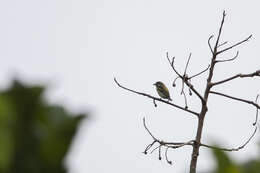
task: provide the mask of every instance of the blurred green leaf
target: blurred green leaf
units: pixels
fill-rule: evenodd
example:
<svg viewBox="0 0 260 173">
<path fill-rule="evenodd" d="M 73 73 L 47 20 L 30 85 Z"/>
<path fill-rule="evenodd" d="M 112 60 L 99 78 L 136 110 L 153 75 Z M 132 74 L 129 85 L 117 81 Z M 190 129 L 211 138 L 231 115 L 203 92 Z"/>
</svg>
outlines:
<svg viewBox="0 0 260 173">
<path fill-rule="evenodd" d="M 209 172 L 216 173 L 259 173 L 260 171 L 260 157 L 259 157 L 255 159 L 250 159 L 244 162 L 240 163 L 234 163 L 227 154 L 229 152 L 224 152 L 220 150 L 213 150 L 212 152 L 214 157 L 216 161 L 217 167 L 212 171 Z"/>
<path fill-rule="evenodd" d="M 215 169 L 214 173 L 239 173 L 240 171 L 239 166 L 238 166 L 234 163 L 233 163 L 226 153 L 220 150 L 215 150 L 217 149 L 213 150 L 213 153 L 215 157 L 216 162 L 218 166 L 216 170 Z"/>
<path fill-rule="evenodd" d="M 47 104 L 43 97 L 45 89 L 41 86 L 26 86 L 17 81 L 14 81 L 11 87 L 4 91 L 0 92 L 0 168 L 0 172 L 7 173 L 63 173 L 67 172 L 63 164 L 63 160 L 68 150 L 78 125 L 85 116 L 85 114 L 75 115 L 70 113 L 60 106 Z"/>
</svg>

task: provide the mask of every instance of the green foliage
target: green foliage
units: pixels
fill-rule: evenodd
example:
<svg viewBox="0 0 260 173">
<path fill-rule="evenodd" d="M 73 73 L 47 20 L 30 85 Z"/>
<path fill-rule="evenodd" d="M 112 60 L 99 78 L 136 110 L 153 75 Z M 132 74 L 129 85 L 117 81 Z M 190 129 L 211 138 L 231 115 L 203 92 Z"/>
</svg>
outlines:
<svg viewBox="0 0 260 173">
<path fill-rule="evenodd" d="M 213 172 L 216 173 L 240 173 L 239 168 L 235 163 L 233 163 L 226 153 L 222 151 L 218 150 L 213 150 L 213 151 L 217 165 L 218 165 L 217 169 Z"/>
<path fill-rule="evenodd" d="M 54 106 L 48 105 L 44 99 L 43 99 L 44 87 L 40 86 L 26 86 L 17 81 L 14 81 L 11 87 L 4 91 L 0 92 L 0 171 L 2 173 L 47 173 L 65 173 L 66 171 L 62 162 L 69 148 L 72 139 L 76 132 L 76 129 L 79 123 L 85 116 L 84 114 L 76 115 L 69 113 L 61 106 Z"/>
<path fill-rule="evenodd" d="M 251 159 L 243 163 L 234 163 L 230 158 L 226 152 L 218 150 L 213 150 L 213 155 L 216 161 L 217 166 L 214 171 L 210 171 L 213 173 L 259 173 L 260 171 L 260 157 L 257 159 Z"/>
</svg>

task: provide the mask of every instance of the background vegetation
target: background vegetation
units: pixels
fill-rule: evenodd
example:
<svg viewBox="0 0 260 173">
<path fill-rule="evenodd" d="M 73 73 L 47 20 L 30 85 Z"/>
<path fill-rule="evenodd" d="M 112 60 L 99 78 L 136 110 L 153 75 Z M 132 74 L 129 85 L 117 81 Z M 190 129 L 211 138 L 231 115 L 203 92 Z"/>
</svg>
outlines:
<svg viewBox="0 0 260 173">
<path fill-rule="evenodd" d="M 85 114 L 73 114 L 68 112 L 64 107 L 55 105 L 49 105 L 43 97 L 45 90 L 44 86 L 27 86 L 18 81 L 13 81 L 11 87 L 0 92 L 0 169 L 0 173 L 63 173 L 67 172 L 66 168 L 63 163 L 64 157 L 68 151 L 73 137 L 81 120 L 87 115 Z"/>
</svg>

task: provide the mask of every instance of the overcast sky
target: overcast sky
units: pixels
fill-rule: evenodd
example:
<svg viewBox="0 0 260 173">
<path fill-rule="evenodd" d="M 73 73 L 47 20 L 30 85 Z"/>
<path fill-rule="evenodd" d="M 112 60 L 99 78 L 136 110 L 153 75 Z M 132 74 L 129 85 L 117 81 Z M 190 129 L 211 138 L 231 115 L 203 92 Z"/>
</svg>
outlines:
<svg viewBox="0 0 260 173">
<path fill-rule="evenodd" d="M 180 82 L 176 88 L 171 87 L 171 83 L 176 76 L 172 71 L 165 57 L 166 50 L 172 56 L 176 56 L 176 67 L 182 71 L 190 51 L 192 54 L 188 74 L 193 74 L 207 67 L 210 62 L 210 51 L 207 45 L 207 39 L 212 34 L 216 34 L 221 20 L 223 9 L 227 12 L 226 20 L 223 30 L 222 42 L 227 41 L 231 44 L 253 34 L 253 38 L 248 42 L 220 57 L 224 59 L 235 55 L 236 50 L 240 49 L 240 55 L 235 61 L 217 65 L 213 81 L 217 81 L 238 73 L 249 73 L 260 68 L 259 54 L 260 38 L 260 29 L 259 18 L 260 14 L 258 1 L 219 0 L 215 1 L 177 1 L 169 0 L 165 1 L 145 0 L 97 0 L 93 1 L 75 0 L 9 0 L 0 2 L 0 72 L 0 87 L 6 87 L 14 77 L 21 79 L 29 83 L 41 83 L 49 86 L 47 97 L 50 102 L 63 104 L 75 112 L 88 111 L 92 113 L 92 121 L 82 123 L 66 162 L 71 173 L 93 172 L 97 173 L 108 172 L 124 173 L 143 172 L 157 173 L 158 171 L 166 173 L 175 172 L 188 172 L 191 153 L 191 147 L 186 147 L 169 151 L 169 158 L 173 160 L 173 166 L 168 165 L 165 160 L 159 161 L 157 153 L 143 155 L 142 152 L 152 140 L 142 125 L 142 117 L 146 116 L 147 124 L 150 129 L 157 137 L 166 141 L 188 141 L 195 137 L 197 120 L 186 112 L 158 103 L 157 109 L 153 105 L 152 100 L 130 93 L 117 87 L 113 81 L 114 76 L 125 86 L 157 96 L 153 83 L 159 80 L 163 81 L 169 88 L 174 103 L 184 106 L 184 100 L 180 93 Z M 251 124 L 254 120 L 255 108 L 248 105 L 217 96 L 210 96 L 209 103 L 209 111 L 205 120 L 202 141 L 209 144 L 215 142 L 228 147 L 235 147 L 242 144 L 254 130 Z M 260 93 L 260 78 L 253 79 L 238 79 L 216 88 L 215 90 L 254 101 L 256 93 Z M 258 156 L 257 141 L 259 141 L 259 131 L 256 137 L 243 150 L 231 154 L 233 158 L 239 161 Z M 214 166 L 211 154 L 208 149 L 201 149 L 198 164 L 199 170 L 208 170 Z M 192 81 L 194 85 L 202 93 L 205 87 L 206 73 L 200 77 Z M 193 96 L 188 98 L 189 108 L 199 112 L 199 100 Z"/>
</svg>

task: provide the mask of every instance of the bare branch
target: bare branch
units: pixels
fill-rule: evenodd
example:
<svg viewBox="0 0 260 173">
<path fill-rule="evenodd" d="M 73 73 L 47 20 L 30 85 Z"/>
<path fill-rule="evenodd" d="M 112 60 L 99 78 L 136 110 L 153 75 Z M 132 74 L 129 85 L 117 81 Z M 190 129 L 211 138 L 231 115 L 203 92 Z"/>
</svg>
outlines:
<svg viewBox="0 0 260 173">
<path fill-rule="evenodd" d="M 161 160 L 162 159 L 161 154 L 161 144 L 159 147 L 159 160 Z"/>
<path fill-rule="evenodd" d="M 143 117 L 143 124 L 146 130 L 150 135 L 153 139 L 153 140 L 157 140 L 149 130 L 146 125 L 145 121 L 145 117 Z"/>
<path fill-rule="evenodd" d="M 187 142 L 165 142 L 156 138 L 151 132 L 148 128 L 146 124 L 146 121 L 144 117 L 143 118 L 143 124 L 146 130 L 153 139 L 153 140 L 157 142 L 161 145 L 166 145 L 172 148 L 174 146 L 183 147 L 181 146 L 189 145 L 193 145 L 194 141 L 195 140 L 191 140 Z"/>
<path fill-rule="evenodd" d="M 225 19 L 226 14 L 224 10 L 223 12 L 222 19 L 218 34 L 218 35 L 214 48 L 214 55 L 217 51 L 217 49 L 219 45 L 220 34 L 221 36 L 223 26 Z"/>
<path fill-rule="evenodd" d="M 224 60 L 217 60 L 215 61 L 216 63 L 221 62 L 233 61 L 234 60 L 238 57 L 239 51 L 237 51 L 236 55 L 232 58 Z"/>
<path fill-rule="evenodd" d="M 166 147 L 165 153 L 165 158 L 167 162 L 167 163 L 172 164 L 172 160 L 171 162 L 168 158 L 168 148 L 175 149 L 188 145 L 192 146 L 193 144 L 194 146 L 194 140 L 191 140 L 187 142 L 165 142 L 156 138 L 151 132 L 146 125 L 145 118 L 143 118 L 143 124 L 145 128 L 145 129 L 153 139 L 153 142 L 146 147 L 144 152 L 142 153 L 147 154 L 150 149 L 157 143 L 160 145 L 152 149 L 153 150 L 149 153 L 153 153 L 153 152 L 158 149 L 159 151 L 159 160 L 163 159 L 162 158 L 161 153 L 162 147 Z"/>
<path fill-rule="evenodd" d="M 172 61 L 169 59 L 168 52 L 166 52 L 166 56 L 168 60 L 169 63 L 176 74 L 181 78 L 182 78 L 182 76 L 174 67 L 174 61 L 175 57 L 174 56 Z"/>
<path fill-rule="evenodd" d="M 171 162 L 168 158 L 168 149 L 171 147 L 167 147 L 165 152 L 165 156 L 167 163 L 172 164 L 172 160 Z"/>
<path fill-rule="evenodd" d="M 218 82 L 212 83 L 211 85 L 213 86 L 221 84 L 229 81 L 240 77 L 241 78 L 251 77 L 260 76 L 260 70 L 258 70 L 252 73 L 246 74 L 238 74 L 228 78 L 220 81 Z"/>
<path fill-rule="evenodd" d="M 190 87 L 189 90 L 189 95 L 192 96 L 192 93 Z"/>
<path fill-rule="evenodd" d="M 187 70 L 187 68 L 192 54 L 190 52 L 189 57 L 186 64 L 184 72 L 184 75 L 182 76 L 186 76 L 187 72 L 186 74 Z"/>
<path fill-rule="evenodd" d="M 153 99 L 154 106 L 157 107 L 157 105 L 155 101 L 155 99 Z"/>
<path fill-rule="evenodd" d="M 187 100 L 185 92 L 182 90 L 181 94 L 185 95 L 184 96 L 185 104 L 185 109 L 188 109 Z"/>
<path fill-rule="evenodd" d="M 146 154 L 147 154 L 147 152 L 157 141 L 154 140 L 152 143 L 147 146 L 143 153 Z"/>
<path fill-rule="evenodd" d="M 190 140 L 190 141 L 174 146 L 170 146 L 170 147 L 175 149 L 178 148 L 188 145 L 194 145 L 194 140 Z"/>
<path fill-rule="evenodd" d="M 257 130 L 257 127 L 255 127 L 255 129 L 253 133 L 247 141 L 242 145 L 236 148 L 229 148 L 231 149 L 227 148 L 224 148 L 212 146 L 200 143 L 200 147 L 201 146 L 208 148 L 220 150 L 225 151 L 231 151 L 229 152 L 234 151 L 238 151 L 242 149 L 248 144 L 255 134 Z"/>
<path fill-rule="evenodd" d="M 155 151 L 160 147 L 162 146 L 160 145 L 156 147 L 150 152 L 151 154 Z"/>
<path fill-rule="evenodd" d="M 247 41 L 249 41 L 249 39 L 253 36 L 251 35 L 249 36 L 245 39 L 229 47 L 217 52 L 217 54 L 220 54 L 233 48 L 240 45 L 241 44 Z"/>
<path fill-rule="evenodd" d="M 185 104 L 185 109 L 187 107 L 187 103 L 186 96 L 184 92 L 184 80 L 182 80 L 182 81 L 181 94 L 180 92 L 181 95 L 184 94 Z"/>
<path fill-rule="evenodd" d="M 254 121 L 253 126 L 255 126 L 258 120 L 258 108 L 256 108 L 256 114 L 255 123 Z M 256 105 L 258 100 L 259 95 L 259 93 L 256 97 L 255 101 Z"/>
<path fill-rule="evenodd" d="M 160 98 L 155 97 L 145 93 L 140 92 L 127 88 L 123 86 L 117 82 L 116 78 L 114 78 L 115 83 L 121 88 L 136 94 L 140 95 L 145 96 L 154 100 L 165 103 L 172 106 L 185 111 L 197 116 L 198 118 L 199 114 L 199 113 L 193 111 L 188 109 L 185 109 L 185 107 L 182 107 L 178 105 L 171 103 L 168 101 L 166 101 Z"/>
<path fill-rule="evenodd" d="M 188 80 L 188 79 L 186 75 L 183 76 L 175 69 L 174 64 L 174 58 L 172 62 L 171 61 L 169 58 L 168 53 L 167 51 L 166 56 L 167 58 L 169 63 L 174 71 L 182 80 L 194 93 L 198 96 L 203 103 L 204 103 L 204 99 L 200 94 Z"/>
<path fill-rule="evenodd" d="M 176 83 L 177 79 L 181 79 L 181 77 L 177 76 L 174 80 L 172 86 L 175 87 L 176 85 Z"/>
<path fill-rule="evenodd" d="M 210 65 L 208 65 L 208 67 L 202 71 L 190 77 L 188 77 L 188 81 L 189 80 L 204 73 L 205 72 L 209 69 Z"/>
<path fill-rule="evenodd" d="M 213 51 L 210 41 L 214 36 L 215 35 L 211 35 L 208 40 L 208 45 L 210 49 L 212 54 L 213 54 Z"/>
<path fill-rule="evenodd" d="M 209 93 L 218 95 L 222 96 L 235 100 L 240 101 L 245 103 L 250 104 L 254 106 L 258 109 L 260 109 L 260 105 L 259 105 L 256 103 L 255 102 L 243 99 L 231 96 L 221 93 L 213 91 L 210 91 Z"/>
<path fill-rule="evenodd" d="M 201 95 L 194 87 L 190 82 L 186 80 L 185 83 L 195 94 L 199 97 L 202 103 L 206 102 L 205 101 L 203 97 Z"/>
<path fill-rule="evenodd" d="M 224 42 L 218 45 L 218 48 L 228 43 L 227 41 Z"/>
</svg>

